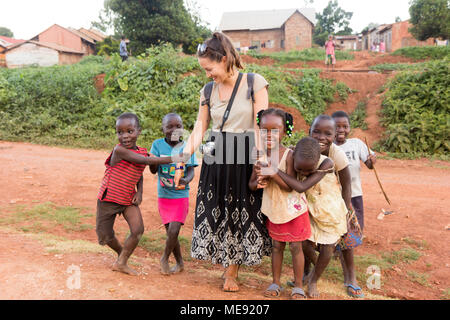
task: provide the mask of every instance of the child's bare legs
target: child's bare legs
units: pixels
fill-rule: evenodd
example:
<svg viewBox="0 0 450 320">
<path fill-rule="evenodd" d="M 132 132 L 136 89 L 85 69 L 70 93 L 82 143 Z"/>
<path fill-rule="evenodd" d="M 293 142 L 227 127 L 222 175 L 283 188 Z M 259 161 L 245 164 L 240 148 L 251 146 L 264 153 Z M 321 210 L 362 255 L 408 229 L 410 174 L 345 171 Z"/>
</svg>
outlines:
<svg viewBox="0 0 450 320">
<path fill-rule="evenodd" d="M 119 241 L 115 236 L 113 239 L 106 243 L 108 246 L 116 252 L 119 257 L 122 251 L 122 246 Z"/>
<path fill-rule="evenodd" d="M 171 222 L 165 225 L 167 237 L 166 242 L 166 246 L 163 255 L 160 260 L 161 266 L 161 273 L 166 274 L 183 271 L 184 267 L 184 263 L 182 258 L 180 244 L 178 238 L 179 232 L 182 224 L 179 222 Z M 169 258 L 171 253 L 173 253 L 176 260 L 176 266 L 170 270 L 169 263 Z"/>
<path fill-rule="evenodd" d="M 129 267 L 128 268 L 127 262 L 129 258 L 137 246 L 142 235 L 144 231 L 144 227 L 141 213 L 139 207 L 134 205 L 127 207 L 123 214 L 123 215 L 129 226 L 130 230 L 130 234 L 125 241 L 121 252 L 116 262 L 114 263 L 113 268 L 114 271 L 119 271 L 131 275 L 137 275 L 137 272 Z"/>
<path fill-rule="evenodd" d="M 285 242 L 281 242 L 276 240 L 272 240 L 272 267 L 273 283 L 274 283 L 281 287 L 281 275 L 283 259 L 284 252 L 286 244 Z M 267 296 L 277 296 L 277 292 L 275 291 L 266 291 L 265 294 Z"/>
<path fill-rule="evenodd" d="M 299 288 L 303 288 L 303 278 L 304 266 L 305 260 L 302 247 L 302 242 L 291 242 L 289 245 L 291 253 L 293 265 L 294 279 L 294 283 L 295 287 Z M 295 296 L 300 296 L 298 297 L 293 297 L 296 298 L 303 298 L 301 299 L 305 298 L 299 294 L 295 294 Z"/>
<path fill-rule="evenodd" d="M 308 290 L 309 296 L 314 298 L 319 296 L 319 293 L 317 289 L 317 282 L 323 272 L 329 263 L 331 259 L 333 253 L 334 245 L 328 245 L 320 244 L 320 252 L 316 263 L 311 275 L 308 280 Z"/>
<path fill-rule="evenodd" d="M 317 256 L 315 250 L 314 245 L 311 241 L 307 240 L 302 242 L 302 246 L 305 260 L 304 271 L 304 279 L 303 284 L 307 284 L 310 279 L 312 275 L 313 270 L 311 270 L 311 264 L 315 265 L 317 262 Z"/>
<path fill-rule="evenodd" d="M 356 287 L 358 286 L 355 269 L 354 262 L 354 253 L 353 249 L 350 249 L 346 250 L 342 250 L 342 254 L 340 254 L 341 264 L 343 269 L 344 277 L 344 284 L 346 285 L 350 284 Z M 362 294 L 361 290 L 357 290 L 354 294 Z"/>
</svg>

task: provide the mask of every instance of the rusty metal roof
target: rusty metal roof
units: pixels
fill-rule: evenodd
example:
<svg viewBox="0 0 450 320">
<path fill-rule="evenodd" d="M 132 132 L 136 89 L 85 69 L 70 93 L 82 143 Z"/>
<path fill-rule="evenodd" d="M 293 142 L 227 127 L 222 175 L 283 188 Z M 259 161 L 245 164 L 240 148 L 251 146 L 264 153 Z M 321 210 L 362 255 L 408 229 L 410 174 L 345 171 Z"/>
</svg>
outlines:
<svg viewBox="0 0 450 320">
<path fill-rule="evenodd" d="M 40 46 L 46 47 L 61 52 L 77 54 L 84 55 L 85 53 L 81 51 L 79 51 L 57 44 L 53 43 L 36 41 L 32 40 L 28 40 L 21 43 L 17 43 L 7 48 L 7 52 L 18 47 L 26 43 L 31 43 Z"/>
<path fill-rule="evenodd" d="M 284 23 L 297 11 L 304 16 L 315 26 L 316 21 L 315 14 L 315 9 L 311 8 L 303 8 L 301 9 L 292 9 L 270 10 L 250 11 L 228 12 L 223 13 L 221 21 L 218 28 L 220 31 L 243 30 L 257 30 L 276 29 L 281 28 Z"/>
</svg>

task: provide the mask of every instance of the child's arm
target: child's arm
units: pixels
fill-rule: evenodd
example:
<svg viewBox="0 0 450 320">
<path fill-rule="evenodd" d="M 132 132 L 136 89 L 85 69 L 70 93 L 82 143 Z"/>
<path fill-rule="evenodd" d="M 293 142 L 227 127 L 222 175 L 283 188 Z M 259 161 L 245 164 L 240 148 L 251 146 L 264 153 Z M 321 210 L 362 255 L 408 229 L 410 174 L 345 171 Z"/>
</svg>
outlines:
<svg viewBox="0 0 450 320">
<path fill-rule="evenodd" d="M 352 194 L 351 187 L 351 176 L 350 171 L 348 166 L 338 172 L 339 177 L 339 181 L 341 185 L 342 193 L 342 199 L 343 197 L 345 203 L 348 210 L 352 210 L 353 209 L 351 203 L 351 192 Z"/>
<path fill-rule="evenodd" d="M 179 183 L 182 185 L 186 185 L 190 183 L 193 180 L 195 171 L 193 166 L 188 166 L 186 170 L 186 176 L 180 179 Z"/>
<path fill-rule="evenodd" d="M 252 173 L 250 178 L 249 181 L 248 185 L 250 190 L 252 191 L 256 191 L 257 189 L 258 183 L 257 179 L 256 166 L 258 165 L 254 164 L 253 167 Z"/>
<path fill-rule="evenodd" d="M 290 176 L 294 178 L 296 178 L 296 173 L 294 169 L 293 160 L 293 153 L 294 152 L 290 151 L 287 156 L 286 163 L 286 173 Z M 280 189 L 284 191 L 291 192 L 293 189 L 277 174 L 274 175 L 270 177 L 279 185 Z"/>
<path fill-rule="evenodd" d="M 141 175 L 141 177 L 139 181 L 138 180 L 136 187 L 137 185 L 137 190 L 133 198 L 132 203 L 132 204 L 136 205 L 140 205 L 142 201 L 143 187 L 143 175 Z"/>
<path fill-rule="evenodd" d="M 334 165 L 333 161 L 330 159 L 325 159 L 319 168 L 321 170 L 314 173 L 307 177 L 304 181 L 300 181 L 293 177 L 285 173 L 278 171 L 278 175 L 282 178 L 284 182 L 288 185 L 294 190 L 300 193 L 302 193 L 306 191 L 312 187 L 316 184 L 327 174 L 326 170 L 332 169 Z"/>
<path fill-rule="evenodd" d="M 116 164 L 122 160 L 125 160 L 133 163 L 151 165 L 168 164 L 172 163 L 172 157 L 146 157 L 138 154 L 119 145 L 114 148 L 113 155 L 111 159 L 111 165 Z"/>
</svg>

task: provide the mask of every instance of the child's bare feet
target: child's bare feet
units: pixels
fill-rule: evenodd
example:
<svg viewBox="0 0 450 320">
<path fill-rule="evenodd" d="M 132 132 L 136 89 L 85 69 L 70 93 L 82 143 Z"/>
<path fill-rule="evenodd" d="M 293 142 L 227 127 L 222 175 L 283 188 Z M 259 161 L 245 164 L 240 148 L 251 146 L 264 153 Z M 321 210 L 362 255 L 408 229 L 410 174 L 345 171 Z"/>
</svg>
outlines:
<svg viewBox="0 0 450 320">
<path fill-rule="evenodd" d="M 312 298 L 318 298 L 320 295 L 320 293 L 317 288 L 317 283 L 314 281 L 309 281 L 308 286 L 308 295 Z"/>
<path fill-rule="evenodd" d="M 127 265 L 122 265 L 117 262 L 115 262 L 112 267 L 112 270 L 115 271 L 121 272 L 129 275 L 136 276 L 138 275 L 138 272 L 132 269 Z"/>
<path fill-rule="evenodd" d="M 169 275 L 171 271 L 170 268 L 168 261 L 167 259 L 161 258 L 160 261 L 161 273 L 165 275 Z"/>
<path fill-rule="evenodd" d="M 170 269 L 170 273 L 178 273 L 183 271 L 184 269 L 184 265 L 183 263 L 179 264 L 177 263 L 176 265 L 171 268 Z"/>
</svg>

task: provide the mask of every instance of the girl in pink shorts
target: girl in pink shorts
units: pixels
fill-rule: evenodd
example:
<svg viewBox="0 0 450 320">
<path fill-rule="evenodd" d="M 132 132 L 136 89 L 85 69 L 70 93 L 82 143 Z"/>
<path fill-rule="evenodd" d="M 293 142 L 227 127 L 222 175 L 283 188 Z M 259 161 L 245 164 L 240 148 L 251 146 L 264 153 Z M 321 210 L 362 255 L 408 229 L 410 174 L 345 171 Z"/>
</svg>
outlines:
<svg viewBox="0 0 450 320">
<path fill-rule="evenodd" d="M 158 208 L 162 221 L 165 226 L 167 235 L 166 246 L 160 261 L 162 273 L 167 275 L 172 273 L 181 272 L 184 268 L 180 245 L 178 238 L 179 232 L 181 227 L 184 223 L 188 213 L 189 207 L 189 184 L 194 177 L 194 167 L 198 166 L 194 153 L 189 162 L 183 167 L 184 173 L 179 182 L 179 186 L 176 188 L 175 179 L 175 173 L 178 168 L 176 163 L 172 163 L 167 165 L 156 165 L 150 166 L 150 171 L 154 174 L 158 173 Z M 162 123 L 162 127 L 165 137 L 154 141 L 151 148 L 151 154 L 154 155 L 170 154 L 177 155 L 183 150 L 184 144 L 180 140 L 183 130 L 182 118 L 177 114 L 171 113 L 164 116 Z M 176 265 L 170 269 L 169 262 L 169 257 L 172 252 L 176 260 Z"/>
</svg>

